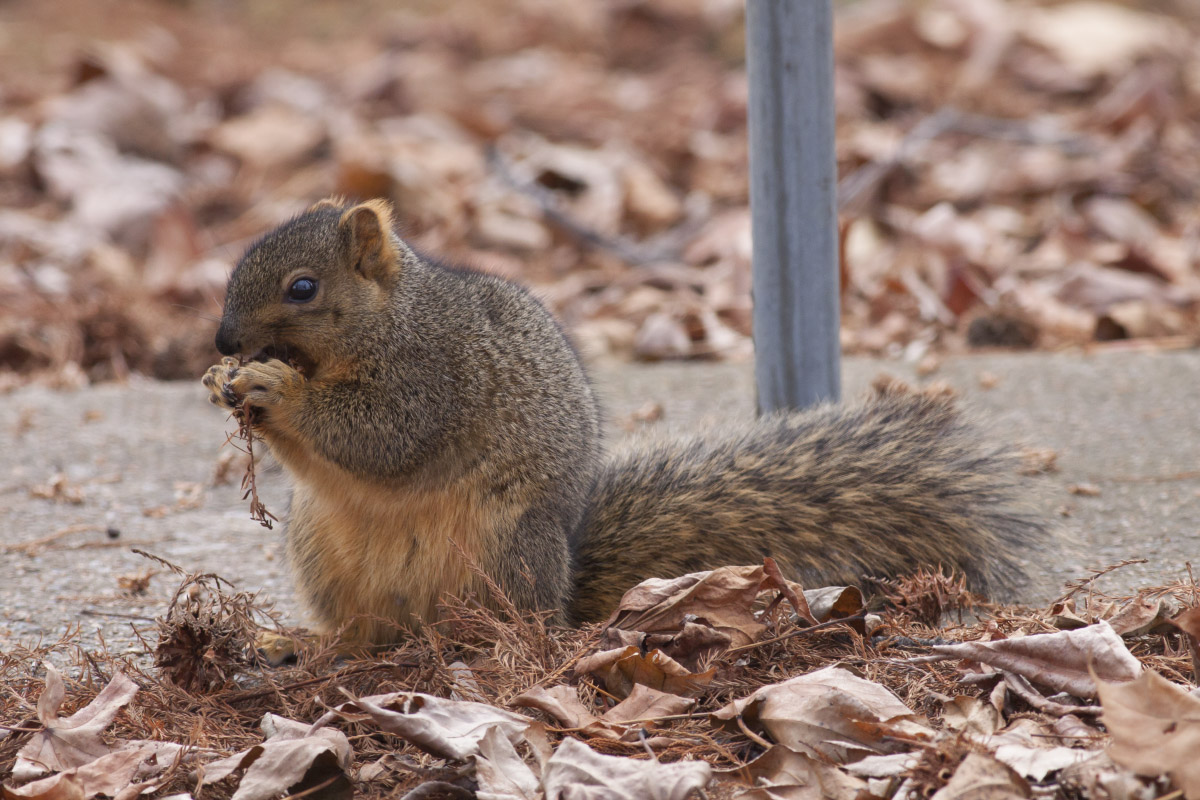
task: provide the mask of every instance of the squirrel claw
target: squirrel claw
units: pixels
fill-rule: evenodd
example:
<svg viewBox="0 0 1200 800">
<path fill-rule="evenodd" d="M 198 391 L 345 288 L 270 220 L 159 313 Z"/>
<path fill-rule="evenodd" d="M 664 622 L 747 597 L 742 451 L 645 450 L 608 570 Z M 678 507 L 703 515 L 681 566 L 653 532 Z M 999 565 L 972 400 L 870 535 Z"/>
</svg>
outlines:
<svg viewBox="0 0 1200 800">
<path fill-rule="evenodd" d="M 235 407 L 241 404 L 230 382 L 225 382 L 222 386 L 220 392 L 221 404 L 231 407 Z M 217 402 L 214 398 L 214 402 Z"/>
<path fill-rule="evenodd" d="M 231 383 L 237 375 L 239 368 L 235 359 L 225 358 L 221 363 L 213 366 L 208 369 L 202 379 L 202 383 L 209 391 L 209 400 L 215 405 L 231 410 L 236 410 L 241 404 L 241 400 L 233 390 Z"/>
</svg>

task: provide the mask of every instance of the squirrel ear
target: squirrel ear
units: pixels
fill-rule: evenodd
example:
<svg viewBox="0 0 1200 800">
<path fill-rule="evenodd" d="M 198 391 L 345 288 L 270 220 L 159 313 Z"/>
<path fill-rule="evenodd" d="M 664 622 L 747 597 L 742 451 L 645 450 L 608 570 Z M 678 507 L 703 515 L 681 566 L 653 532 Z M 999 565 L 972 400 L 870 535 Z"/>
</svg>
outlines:
<svg viewBox="0 0 1200 800">
<path fill-rule="evenodd" d="M 339 210 L 345 208 L 348 203 L 347 199 L 343 196 L 339 195 L 335 195 L 323 199 L 310 206 L 306 211 L 311 212 L 327 208 Z"/>
<path fill-rule="evenodd" d="M 355 206 L 345 211 L 340 218 L 339 226 L 348 238 L 350 262 L 366 277 L 378 281 L 384 279 L 397 268 L 398 257 L 392 236 L 392 210 L 390 204 L 383 200 L 373 200 Z"/>
</svg>

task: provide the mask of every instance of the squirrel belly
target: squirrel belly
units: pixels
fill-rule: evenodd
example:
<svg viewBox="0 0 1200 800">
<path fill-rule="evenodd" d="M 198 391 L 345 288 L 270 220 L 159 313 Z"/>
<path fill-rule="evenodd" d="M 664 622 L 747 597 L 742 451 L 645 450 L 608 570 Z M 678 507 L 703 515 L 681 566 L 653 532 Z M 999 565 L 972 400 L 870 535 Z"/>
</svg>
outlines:
<svg viewBox="0 0 1200 800">
<path fill-rule="evenodd" d="M 322 627 L 362 643 L 395 640 L 398 627 L 434 618 L 441 597 L 472 593 L 484 604 L 494 602 L 475 565 L 520 608 L 551 611 L 560 623 L 600 620 L 637 581 L 775 557 L 785 572 L 809 585 L 942 566 L 962 572 L 980 592 L 1003 590 L 1019 579 L 1018 552 L 1045 539 L 1043 524 L 1018 510 L 1014 465 L 943 398 L 891 389 L 861 403 L 769 417 L 707 438 L 637 445 L 601 465 L 600 411 L 578 357 L 552 315 L 523 288 L 494 276 L 441 266 L 419 255 L 392 233 L 391 210 L 382 200 L 358 205 L 328 199 L 252 244 L 231 275 L 216 346 L 226 358 L 203 377 L 212 402 L 227 409 L 250 407 L 250 420 L 293 480 L 293 497 L 285 537 L 298 589 Z"/>
</svg>

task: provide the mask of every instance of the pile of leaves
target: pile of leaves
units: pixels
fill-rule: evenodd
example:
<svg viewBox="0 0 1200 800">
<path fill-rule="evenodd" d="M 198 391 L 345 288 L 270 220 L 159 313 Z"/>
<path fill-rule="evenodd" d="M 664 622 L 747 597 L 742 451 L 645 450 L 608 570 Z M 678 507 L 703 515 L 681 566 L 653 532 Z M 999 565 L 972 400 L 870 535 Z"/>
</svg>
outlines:
<svg viewBox="0 0 1200 800">
<path fill-rule="evenodd" d="M 486 13 L 464 0 L 397 10 L 390 4 L 160 2 L 126 0 L 119 15 L 84 0 L 26 0 L 8 4 L 11 46 L 0 57 L 0 311 L 0 370 L 72 383 L 141 373 L 168 378 L 198 376 L 212 358 L 210 343 L 228 269 L 252 239 L 322 196 L 388 197 L 417 247 L 532 284 L 591 353 L 647 359 L 746 355 L 751 331 L 743 4 L 737 0 L 511 0 Z M 1084 0 L 1009 3 L 1003 0 L 863 0 L 844 6 L 836 23 L 836 84 L 846 349 L 912 357 L 975 346 L 1044 347 L 1138 338 L 1159 347 L 1191 345 L 1197 332 L 1200 152 L 1200 11 L 1186 0 L 1141 4 Z M 16 46 L 54 40 L 54 48 Z"/>
<path fill-rule="evenodd" d="M 1115 599 L 1097 592 L 1092 578 L 1079 582 L 1047 610 L 982 606 L 955 579 L 927 574 L 881 585 L 874 612 L 865 608 L 859 589 L 843 587 L 804 591 L 767 562 L 759 567 L 730 567 L 670 580 L 650 580 L 631 590 L 607 623 L 578 631 L 551 627 L 541 617 L 496 614 L 469 600 L 447 602 L 440 622 L 405 636 L 401 647 L 359 656 L 311 644 L 296 665 L 274 669 L 260 665 L 253 643 L 269 613 L 210 575 L 188 576 L 146 646 L 157 662 L 71 648 L 70 637 L 52 646 L 0 654 L 0 768 L 2 797 L 85 800 L 98 795 L 130 800 L 142 793 L 213 798 L 327 797 L 494 798 L 962 798 L 987 788 L 989 797 L 1200 798 L 1200 690 L 1200 587 L 1192 581 Z"/>
</svg>

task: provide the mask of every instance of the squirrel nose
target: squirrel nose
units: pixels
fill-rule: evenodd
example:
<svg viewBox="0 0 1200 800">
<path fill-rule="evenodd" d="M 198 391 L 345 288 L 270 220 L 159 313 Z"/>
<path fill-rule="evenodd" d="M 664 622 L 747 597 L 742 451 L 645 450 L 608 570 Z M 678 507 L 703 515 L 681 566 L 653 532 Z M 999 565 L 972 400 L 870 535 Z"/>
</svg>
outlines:
<svg viewBox="0 0 1200 800">
<path fill-rule="evenodd" d="M 233 356 L 241 351 L 241 345 L 240 340 L 235 339 L 232 332 L 222 325 L 217 332 L 215 339 L 215 344 L 218 351 L 225 356 Z"/>
</svg>

